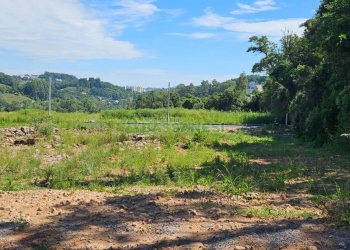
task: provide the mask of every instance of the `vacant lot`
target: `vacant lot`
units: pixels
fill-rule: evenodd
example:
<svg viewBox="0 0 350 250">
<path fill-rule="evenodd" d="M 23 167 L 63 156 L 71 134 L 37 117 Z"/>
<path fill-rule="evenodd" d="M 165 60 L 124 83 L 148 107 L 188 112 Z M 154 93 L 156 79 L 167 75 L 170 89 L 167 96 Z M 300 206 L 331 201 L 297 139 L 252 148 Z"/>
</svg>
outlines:
<svg viewBox="0 0 350 250">
<path fill-rule="evenodd" d="M 76 126 L 72 115 L 59 114 L 59 119 L 35 119 L 24 122 L 31 127 L 8 126 L 1 129 L 0 172 L 0 248 L 69 249 L 91 248 L 140 249 L 162 248 L 215 249 L 343 249 L 350 246 L 349 225 L 350 219 L 349 197 L 350 158 L 346 154 L 331 148 L 316 148 L 298 141 L 288 130 L 265 127 L 247 130 L 223 129 L 209 130 L 204 127 L 188 125 L 168 125 L 126 126 L 97 115 L 87 116 L 80 114 Z M 8 120 L 7 125 L 18 122 Z"/>
</svg>

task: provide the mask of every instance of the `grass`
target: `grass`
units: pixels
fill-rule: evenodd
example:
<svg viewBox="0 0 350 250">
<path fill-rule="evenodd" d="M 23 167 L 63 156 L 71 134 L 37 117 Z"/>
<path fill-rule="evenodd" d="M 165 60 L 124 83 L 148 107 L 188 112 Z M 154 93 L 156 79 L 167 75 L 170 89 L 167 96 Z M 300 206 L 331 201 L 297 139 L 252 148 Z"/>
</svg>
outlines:
<svg viewBox="0 0 350 250">
<path fill-rule="evenodd" d="M 172 122 L 191 123 L 207 123 L 214 124 L 212 123 L 227 124 L 263 124 L 272 123 L 272 116 L 266 113 L 246 112 L 223 112 L 211 110 L 196 110 L 176 109 L 172 109 L 170 113 L 171 119 Z M 128 122 L 165 122 L 166 109 L 159 109 L 155 110 L 149 109 L 141 109 L 139 110 L 120 110 L 106 111 L 101 114 L 102 118 L 107 119 L 115 119 Z"/>
<path fill-rule="evenodd" d="M 0 114 L 5 124 L 17 125 L 32 124 L 36 128 L 37 136 L 41 138 L 35 146 L 2 147 L 0 151 L 0 191 L 14 191 L 47 187 L 59 189 L 82 189 L 121 193 L 127 192 L 134 187 L 158 187 L 162 189 L 192 188 L 198 185 L 204 186 L 208 190 L 224 193 L 230 196 L 245 195 L 251 192 L 308 193 L 313 201 L 325 204 L 329 200 L 338 201 L 350 200 L 350 171 L 349 167 L 350 157 L 345 153 L 335 152 L 326 148 L 315 148 L 282 133 L 267 133 L 258 131 L 254 133 L 242 132 L 231 133 L 221 130 L 213 130 L 188 124 L 181 124 L 165 126 L 161 124 L 151 124 L 146 126 L 126 125 L 118 123 L 97 114 L 54 114 L 53 119 L 39 119 L 41 112 L 32 110 L 10 113 L 8 117 Z M 269 216 L 284 217 L 305 216 L 294 211 L 285 212 L 268 208 L 253 210 L 246 211 L 258 217 Z M 137 142 L 130 140 L 134 134 L 145 134 L 146 142 Z M 61 156 L 62 161 L 48 162 L 47 158 Z M 342 221 L 348 221 L 349 214 L 344 211 Z M 85 123 L 90 119 L 98 122 Z M 53 127 L 60 129 L 54 133 Z"/>
<path fill-rule="evenodd" d="M 31 99 L 25 96 L 19 94 L 3 93 L 5 94 L 0 94 L 0 98 L 4 100 L 5 102 L 10 103 L 21 103 L 31 101 Z M 0 87 L 1 89 L 1 85 Z"/>
<path fill-rule="evenodd" d="M 160 109 L 154 110 L 148 109 L 138 110 L 120 110 L 106 111 L 99 114 L 75 113 L 63 113 L 53 112 L 52 120 L 58 127 L 65 128 L 80 128 L 84 127 L 89 128 L 99 128 L 102 126 L 106 128 L 117 125 L 121 123 L 136 122 L 159 123 L 166 123 L 166 109 Z M 207 123 L 232 124 L 258 124 L 272 123 L 272 118 L 270 114 L 266 113 L 240 112 L 223 112 L 208 110 L 198 110 L 172 109 L 170 113 L 171 118 L 171 122 L 190 123 L 196 123 L 200 124 Z M 39 119 L 47 116 L 47 112 L 40 110 L 21 110 L 14 112 L 0 112 L 0 127 L 23 125 L 30 125 Z"/>
<path fill-rule="evenodd" d="M 30 224 L 29 224 L 28 220 L 22 217 L 16 217 L 13 221 L 15 228 L 16 231 L 22 231 L 29 227 Z"/>
<path fill-rule="evenodd" d="M 288 209 L 282 208 L 274 208 L 270 206 L 266 205 L 265 206 L 256 208 L 250 208 L 241 210 L 240 209 L 238 213 L 242 215 L 247 216 L 264 219 L 289 219 L 308 218 L 315 218 L 319 216 L 316 213 L 311 211 L 297 210 L 293 208 Z"/>
</svg>

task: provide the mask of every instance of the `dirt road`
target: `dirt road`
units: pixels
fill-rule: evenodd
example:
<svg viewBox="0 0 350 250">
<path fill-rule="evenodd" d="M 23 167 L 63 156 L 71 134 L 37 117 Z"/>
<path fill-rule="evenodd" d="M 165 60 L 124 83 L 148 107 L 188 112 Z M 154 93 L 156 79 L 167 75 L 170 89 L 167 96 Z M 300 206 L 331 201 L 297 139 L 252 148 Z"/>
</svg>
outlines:
<svg viewBox="0 0 350 250">
<path fill-rule="evenodd" d="M 62 191 L 45 189 L 41 190 L 18 192 L 6 192 L 0 193 L 0 249 L 310 249 L 345 249 L 350 247 L 350 234 L 349 228 L 337 228 L 329 226 L 322 218 L 322 211 L 305 200 L 294 201 L 293 197 L 286 197 L 279 195 L 266 195 L 251 199 L 234 199 L 211 193 L 198 191 L 182 192 L 172 195 L 154 192 L 146 195 L 118 196 L 111 194 L 83 191 Z M 263 206 L 263 204 L 278 208 L 304 210 L 320 214 L 320 218 L 298 218 L 290 219 L 284 218 L 260 219 L 250 215 L 242 215 L 236 211 L 246 208 Z"/>
</svg>

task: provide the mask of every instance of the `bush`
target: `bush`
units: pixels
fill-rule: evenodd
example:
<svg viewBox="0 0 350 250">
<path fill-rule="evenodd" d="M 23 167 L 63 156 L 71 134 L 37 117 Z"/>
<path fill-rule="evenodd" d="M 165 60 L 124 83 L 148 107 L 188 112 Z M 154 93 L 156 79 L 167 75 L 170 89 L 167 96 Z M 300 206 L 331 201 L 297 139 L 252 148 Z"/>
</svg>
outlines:
<svg viewBox="0 0 350 250">
<path fill-rule="evenodd" d="M 52 119 L 49 117 L 45 117 L 41 118 L 38 118 L 33 121 L 33 126 L 35 130 L 39 135 L 43 136 L 47 136 L 47 137 L 51 136 L 54 130 L 54 125 Z"/>
</svg>

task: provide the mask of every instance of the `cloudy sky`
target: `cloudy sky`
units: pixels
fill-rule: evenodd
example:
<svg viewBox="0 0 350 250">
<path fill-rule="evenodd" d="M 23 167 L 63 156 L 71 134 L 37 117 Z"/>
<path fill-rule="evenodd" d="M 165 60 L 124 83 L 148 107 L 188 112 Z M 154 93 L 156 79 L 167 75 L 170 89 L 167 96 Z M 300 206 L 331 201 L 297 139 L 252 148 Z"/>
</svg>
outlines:
<svg viewBox="0 0 350 250">
<path fill-rule="evenodd" d="M 47 71 L 73 74 L 79 77 L 99 77 L 103 80 L 119 85 L 165 86 L 169 80 L 174 85 L 181 83 L 198 83 L 202 80 L 223 80 L 235 77 L 244 71 L 248 73 L 259 57 L 246 53 L 249 44 L 247 40 L 252 35 L 266 35 L 277 41 L 286 30 L 291 30 L 300 35 L 304 31 L 298 26 L 312 16 L 319 3 L 318 0 L 196 0 L 0 0 L 0 71 L 10 74 L 39 74 Z"/>
</svg>

